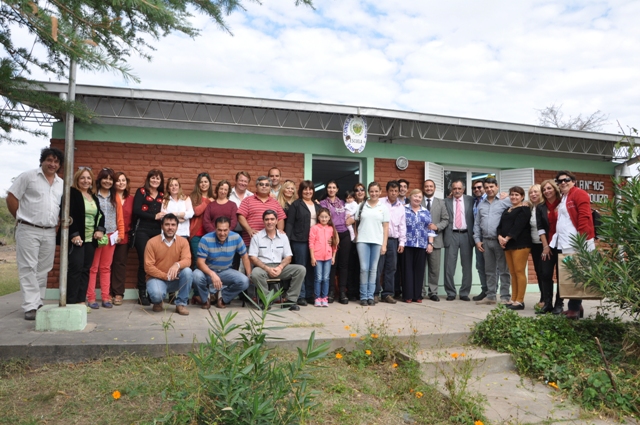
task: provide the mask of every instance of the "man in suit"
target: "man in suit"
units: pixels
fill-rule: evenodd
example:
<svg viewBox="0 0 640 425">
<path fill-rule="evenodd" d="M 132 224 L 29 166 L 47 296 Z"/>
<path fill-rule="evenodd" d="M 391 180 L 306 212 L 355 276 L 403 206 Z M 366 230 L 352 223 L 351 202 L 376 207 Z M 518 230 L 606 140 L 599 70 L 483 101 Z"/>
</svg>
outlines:
<svg viewBox="0 0 640 425">
<path fill-rule="evenodd" d="M 428 292 L 427 287 L 423 287 L 423 298 L 427 298 L 436 302 L 440 301 L 438 295 L 438 287 L 441 263 L 441 249 L 443 246 L 443 232 L 449 223 L 449 216 L 443 200 L 435 197 L 436 186 L 434 180 L 426 179 L 423 185 L 423 207 L 430 211 L 432 223 L 428 227 L 437 233 L 436 237 L 433 244 L 433 251 L 427 255 L 428 273 Z"/>
<path fill-rule="evenodd" d="M 444 231 L 445 263 L 445 278 L 444 285 L 447 296 L 447 301 L 455 301 L 456 293 L 454 279 L 458 256 L 460 251 L 462 270 L 462 282 L 459 293 L 461 301 L 470 301 L 469 295 L 472 283 L 472 265 L 473 249 L 475 245 L 473 238 L 474 214 L 473 210 L 474 202 L 473 197 L 465 195 L 465 184 L 460 180 L 451 182 L 451 189 L 452 197 L 444 199 L 444 201 L 450 220 L 449 224 Z"/>
</svg>

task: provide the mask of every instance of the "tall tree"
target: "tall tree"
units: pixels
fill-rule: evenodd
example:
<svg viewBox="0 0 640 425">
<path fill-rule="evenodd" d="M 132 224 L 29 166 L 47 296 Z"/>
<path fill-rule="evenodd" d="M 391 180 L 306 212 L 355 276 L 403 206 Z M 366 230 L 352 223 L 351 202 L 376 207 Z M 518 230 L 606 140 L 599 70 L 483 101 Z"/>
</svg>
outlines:
<svg viewBox="0 0 640 425">
<path fill-rule="evenodd" d="M 585 131 L 601 131 L 608 120 L 608 115 L 598 110 L 587 116 L 582 115 L 565 117 L 562 111 L 562 105 L 557 106 L 553 104 L 542 109 L 538 110 L 538 124 L 542 126 Z"/>
<path fill-rule="evenodd" d="M 0 94 L 11 106 L 22 103 L 37 107 L 41 111 L 60 116 L 72 107 L 79 120 L 88 120 L 92 115 L 78 106 L 41 93 L 39 85 L 28 77 L 34 67 L 64 78 L 69 65 L 69 59 L 75 60 L 81 69 L 92 71 L 116 71 L 126 79 L 139 81 L 126 61 L 133 54 L 151 60 L 150 52 L 155 50 L 152 43 L 175 31 L 195 38 L 200 32 L 189 20 L 196 14 L 206 15 L 224 31 L 231 33 L 225 22 L 225 16 L 239 9 L 243 9 L 242 0 L 9 0 L 0 2 L 0 42 L 6 54 L 0 61 Z M 22 142 L 11 135 L 12 130 L 24 130 L 34 134 L 40 133 L 24 126 L 18 114 L 3 110 L 0 114 L 0 142 Z M 17 46 L 12 38 L 12 31 L 19 27 L 24 28 L 35 37 L 34 47 L 38 45 L 45 48 L 47 54 L 45 58 L 37 57 L 33 49 Z M 312 0 L 295 0 L 296 7 L 301 4 L 312 6 Z"/>
</svg>

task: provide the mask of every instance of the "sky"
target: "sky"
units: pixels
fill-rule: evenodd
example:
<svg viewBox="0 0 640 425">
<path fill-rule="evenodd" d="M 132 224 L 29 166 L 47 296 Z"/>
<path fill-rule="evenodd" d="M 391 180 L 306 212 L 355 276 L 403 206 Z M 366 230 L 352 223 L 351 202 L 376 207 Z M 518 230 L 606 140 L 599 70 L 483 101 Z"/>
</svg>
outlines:
<svg viewBox="0 0 640 425">
<path fill-rule="evenodd" d="M 314 0 L 315 9 L 295 5 L 295 0 L 263 0 L 262 5 L 247 1 L 244 11 L 234 12 L 226 18 L 232 36 L 201 16 L 193 17 L 194 26 L 202 29 L 201 35 L 195 39 L 173 34 L 156 42 L 152 62 L 132 56 L 128 61 L 141 82 L 132 83 L 113 73 L 79 72 L 78 83 L 85 84 L 219 94 L 364 106 L 537 125 L 538 110 L 553 104 L 561 105 L 565 116 L 588 115 L 598 110 L 609 116 L 604 132 L 618 133 L 629 126 L 640 128 L 640 1 L 468 1 Z M 0 176 L 0 193 L 4 194 L 15 176 L 38 165 L 39 150 L 48 145 L 48 139 L 30 139 L 26 145 L 1 145 L 5 159 Z M 13 35 L 26 46 L 32 46 L 33 38 L 16 30 Z M 34 73 L 33 78 L 56 81 L 51 75 Z"/>
</svg>

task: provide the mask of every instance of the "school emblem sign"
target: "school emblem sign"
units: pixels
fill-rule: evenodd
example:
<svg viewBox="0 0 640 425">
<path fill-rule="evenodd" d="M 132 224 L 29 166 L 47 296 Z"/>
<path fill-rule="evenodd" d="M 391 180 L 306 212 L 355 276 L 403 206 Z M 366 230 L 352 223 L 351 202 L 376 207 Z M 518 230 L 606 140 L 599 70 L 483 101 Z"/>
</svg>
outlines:
<svg viewBox="0 0 640 425">
<path fill-rule="evenodd" d="M 368 128 L 365 117 L 361 116 L 356 116 L 350 115 L 345 121 L 343 129 L 343 138 L 345 145 L 350 152 L 355 153 L 361 153 L 364 149 L 366 144 Z"/>
</svg>

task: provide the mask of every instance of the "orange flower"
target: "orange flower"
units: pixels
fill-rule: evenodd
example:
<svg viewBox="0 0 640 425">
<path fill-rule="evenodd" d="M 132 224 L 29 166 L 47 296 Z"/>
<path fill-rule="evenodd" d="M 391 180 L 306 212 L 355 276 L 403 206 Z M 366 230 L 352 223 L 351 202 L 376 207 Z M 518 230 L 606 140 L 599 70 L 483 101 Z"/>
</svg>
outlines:
<svg viewBox="0 0 640 425">
<path fill-rule="evenodd" d="M 558 385 L 554 382 L 549 382 L 548 385 L 557 390 L 559 389 Z"/>
<path fill-rule="evenodd" d="M 341 353 L 336 353 L 335 358 L 338 359 L 342 359 L 343 357 Z"/>
<path fill-rule="evenodd" d="M 350 330 L 350 326 L 348 325 L 347 325 L 343 328 L 346 330 Z"/>
<path fill-rule="evenodd" d="M 401 333 L 402 329 L 399 328 L 398 331 L 398 333 Z"/>
<path fill-rule="evenodd" d="M 371 338 L 376 339 L 380 336 L 379 335 L 374 333 L 375 334 L 371 334 Z"/>
<path fill-rule="evenodd" d="M 463 351 L 461 354 L 460 352 L 460 357 L 464 357 L 465 355 L 465 354 Z"/>
<path fill-rule="evenodd" d="M 474 422 L 474 425 L 484 425 L 482 421 L 478 420 Z"/>
<path fill-rule="evenodd" d="M 451 353 L 451 357 L 455 359 L 457 359 L 459 355 L 458 353 L 454 352 L 455 353 Z"/>
<path fill-rule="evenodd" d="M 112 397 L 116 400 L 120 399 L 121 395 L 121 393 L 117 390 L 112 393 Z"/>
<path fill-rule="evenodd" d="M 414 391 L 414 389 L 410 389 L 410 393 L 413 393 Z"/>
<path fill-rule="evenodd" d="M 418 398 L 418 399 L 423 397 L 423 393 L 418 391 L 418 392 L 415 393 L 416 398 Z"/>
<path fill-rule="evenodd" d="M 371 350 L 365 350 L 365 354 L 368 356 L 372 355 L 371 354 Z"/>
<path fill-rule="evenodd" d="M 392 366 L 393 368 L 397 368 L 398 366 L 397 362 L 396 364 L 395 362 Z"/>
<path fill-rule="evenodd" d="M 357 334 L 356 333 L 352 333 L 351 332 L 350 337 L 357 337 Z"/>
</svg>

